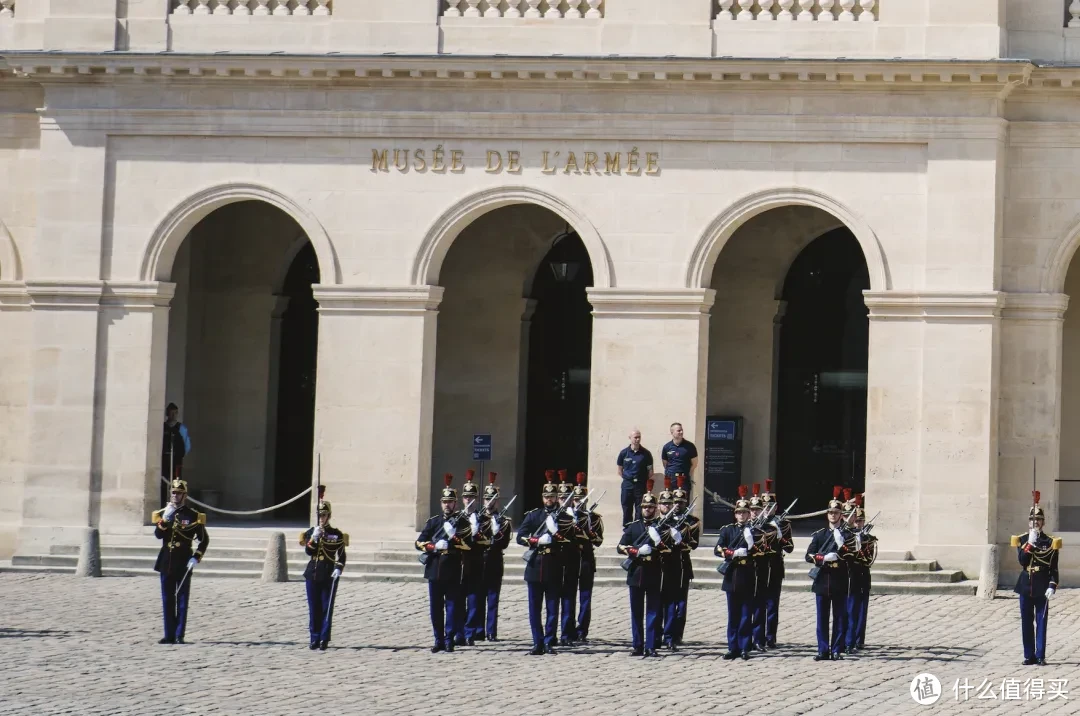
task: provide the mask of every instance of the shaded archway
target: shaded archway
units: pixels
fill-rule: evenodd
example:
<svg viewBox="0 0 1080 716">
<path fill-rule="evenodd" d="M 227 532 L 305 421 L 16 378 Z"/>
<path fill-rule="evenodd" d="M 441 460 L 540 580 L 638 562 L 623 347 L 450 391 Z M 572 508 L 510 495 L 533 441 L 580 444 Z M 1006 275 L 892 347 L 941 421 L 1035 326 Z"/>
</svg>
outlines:
<svg viewBox="0 0 1080 716">
<path fill-rule="evenodd" d="M 255 510 L 292 496 L 310 484 L 314 409 L 306 397 L 313 388 L 317 325 L 310 286 L 320 277 L 316 250 L 297 221 L 278 207 L 261 201 L 238 201 L 219 206 L 196 223 L 174 252 L 175 262 L 157 267 L 177 285 L 170 310 L 166 402 L 176 402 L 191 433 L 192 451 L 183 461 L 183 472 L 194 497 L 212 505 L 235 510 Z M 282 514 L 265 514 L 260 519 L 282 518 Z M 308 505 L 301 500 L 301 516 Z"/>
<path fill-rule="evenodd" d="M 1062 333 L 1060 419 L 1060 455 L 1057 480 L 1053 485 L 1040 485 L 1043 492 L 1050 498 L 1046 500 L 1049 504 L 1056 500 L 1058 508 L 1057 523 L 1054 528 L 1061 531 L 1080 531 L 1080 450 L 1080 443 L 1071 437 L 1080 434 L 1080 311 L 1074 302 L 1080 295 L 1080 262 L 1074 256 L 1058 285 L 1069 297 L 1069 306 L 1065 311 Z"/>
<path fill-rule="evenodd" d="M 482 467 L 472 459 L 472 438 L 479 433 L 492 435 L 492 458 L 483 469 L 497 472 L 504 495 L 520 494 L 515 511 L 539 501 L 529 486 L 542 479 L 543 469 L 586 470 L 587 451 L 574 449 L 556 453 L 549 431 L 559 428 L 568 445 L 583 445 L 587 438 L 591 312 L 584 293 L 593 276 L 589 252 L 575 227 L 553 211 L 538 205 L 516 204 L 487 211 L 475 217 L 467 227 L 460 229 L 441 262 L 438 276 L 444 291 L 438 315 L 432 446 L 432 476 L 429 499 L 434 510 L 443 473 L 454 473 L 458 486 L 466 469 Z M 567 264 L 561 276 L 569 281 L 557 280 L 551 264 Z M 560 323 L 574 329 L 559 333 Z"/>
</svg>

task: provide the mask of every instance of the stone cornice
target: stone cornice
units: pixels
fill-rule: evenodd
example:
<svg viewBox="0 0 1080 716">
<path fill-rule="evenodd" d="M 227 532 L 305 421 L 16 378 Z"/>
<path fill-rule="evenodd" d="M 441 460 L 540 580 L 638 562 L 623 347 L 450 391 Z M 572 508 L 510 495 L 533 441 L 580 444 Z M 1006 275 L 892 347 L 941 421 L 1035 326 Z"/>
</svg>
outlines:
<svg viewBox="0 0 1080 716">
<path fill-rule="evenodd" d="M 1005 294 L 994 291 L 950 292 L 921 291 L 917 292 L 899 291 L 864 291 L 864 301 L 869 310 L 869 320 L 874 321 L 900 320 L 937 322 L 986 322 L 998 319 L 1001 314 Z"/>
<path fill-rule="evenodd" d="M 353 315 L 410 315 L 436 311 L 442 299 L 444 290 L 442 286 L 422 286 L 380 287 L 315 284 L 313 288 L 313 295 L 318 304 L 320 314 Z"/>
<path fill-rule="evenodd" d="M 176 285 L 172 283 L 160 282 L 117 282 L 109 281 L 105 283 L 101 301 L 102 307 L 121 308 L 129 310 L 145 310 L 169 306 L 176 289 Z"/>
<path fill-rule="evenodd" d="M 644 318 L 659 319 L 700 318 L 708 314 L 715 300 L 715 291 L 711 289 L 669 289 L 589 288 L 586 293 L 593 308 L 593 316 L 608 318 Z"/>
<path fill-rule="evenodd" d="M 0 281 L 0 311 L 5 311 L 30 310 L 30 298 L 25 283 L 18 281 Z"/>
<path fill-rule="evenodd" d="M 1005 293 L 1004 298 L 1002 317 L 1009 320 L 1038 321 L 1063 321 L 1069 302 L 1069 296 L 1062 294 L 1024 293 Z"/>
<path fill-rule="evenodd" d="M 97 310 L 100 306 L 101 300 L 105 290 L 105 281 L 97 280 L 40 279 L 26 282 L 26 289 L 31 301 L 31 307 L 35 310 Z"/>
<path fill-rule="evenodd" d="M 217 53 L 212 54 L 134 53 L 94 53 L 27 51 L 0 54 L 10 73 L 42 82 L 84 81 L 92 77 L 148 79 L 152 77 L 233 80 L 349 81 L 362 80 L 496 80 L 502 83 L 521 81 L 532 83 L 576 81 L 606 83 L 647 82 L 693 86 L 712 83 L 736 84 L 865 85 L 940 87 L 998 94 L 1003 88 L 1029 83 L 1035 65 L 1025 60 L 846 59 L 722 58 L 464 56 L 452 55 L 328 55 Z M 1061 78 L 1080 83 L 1080 68 L 1039 68 L 1040 78 L 1051 83 Z"/>
</svg>

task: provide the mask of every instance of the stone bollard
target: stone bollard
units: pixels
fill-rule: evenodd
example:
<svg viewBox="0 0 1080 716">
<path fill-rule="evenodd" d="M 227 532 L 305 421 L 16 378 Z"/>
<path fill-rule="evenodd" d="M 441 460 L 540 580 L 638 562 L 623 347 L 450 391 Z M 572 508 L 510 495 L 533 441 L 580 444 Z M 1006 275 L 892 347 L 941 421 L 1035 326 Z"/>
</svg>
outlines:
<svg viewBox="0 0 1080 716">
<path fill-rule="evenodd" d="M 994 544 L 987 544 L 984 549 L 980 569 L 979 583 L 977 590 L 977 597 L 986 600 L 991 600 L 995 599 L 999 576 L 998 546 Z"/>
<path fill-rule="evenodd" d="M 100 535 L 98 528 L 87 528 L 84 534 L 75 571 L 75 577 L 101 577 Z"/>
<path fill-rule="evenodd" d="M 262 583 L 288 582 L 288 573 L 287 556 L 284 533 L 276 532 L 271 535 L 266 551 L 262 577 Z"/>
</svg>

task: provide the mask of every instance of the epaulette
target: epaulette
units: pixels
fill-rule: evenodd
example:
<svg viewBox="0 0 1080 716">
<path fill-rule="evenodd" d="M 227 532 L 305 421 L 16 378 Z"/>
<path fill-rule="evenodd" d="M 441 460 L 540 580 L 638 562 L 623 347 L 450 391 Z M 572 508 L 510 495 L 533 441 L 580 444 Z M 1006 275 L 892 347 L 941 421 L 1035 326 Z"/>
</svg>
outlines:
<svg viewBox="0 0 1080 716">
<path fill-rule="evenodd" d="M 302 546 L 306 546 L 307 542 L 307 531 L 299 533 L 299 544 Z"/>
<path fill-rule="evenodd" d="M 342 543 L 344 547 L 348 547 L 349 545 L 349 535 L 343 532 L 341 533 L 342 537 Z"/>
<path fill-rule="evenodd" d="M 1055 550 L 1060 550 L 1063 545 L 1063 541 L 1061 537 L 1052 538 L 1051 543 L 1050 549 Z"/>
<path fill-rule="evenodd" d="M 197 523 L 205 526 L 207 520 L 206 513 L 197 512 Z"/>
<path fill-rule="evenodd" d="M 162 509 L 153 511 L 150 518 L 150 522 L 155 525 L 162 520 L 164 509 Z"/>
</svg>

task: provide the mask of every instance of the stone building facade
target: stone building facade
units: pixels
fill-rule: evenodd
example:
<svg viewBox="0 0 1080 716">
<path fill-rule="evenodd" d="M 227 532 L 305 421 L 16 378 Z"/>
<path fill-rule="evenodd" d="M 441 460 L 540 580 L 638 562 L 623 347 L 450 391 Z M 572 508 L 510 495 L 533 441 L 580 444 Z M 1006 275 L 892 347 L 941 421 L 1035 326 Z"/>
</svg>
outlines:
<svg viewBox="0 0 1080 716">
<path fill-rule="evenodd" d="M 614 513 L 619 486 L 614 457 L 635 426 L 655 454 L 676 420 L 704 452 L 708 416 L 740 418 L 742 482 L 776 476 L 781 497 L 797 494 L 805 511 L 821 508 L 834 481 L 864 488 L 882 540 L 974 575 L 985 549 L 1024 527 L 1035 466 L 1051 529 L 1080 529 L 1080 418 L 1080 319 L 1067 307 L 1080 275 L 1072 266 L 1080 228 L 1080 1 L 1055 0 L 464 0 L 0 0 L 0 517 L 0 556 L 76 540 L 75 530 L 138 531 L 159 499 L 160 422 L 167 402 L 178 402 L 195 442 L 184 472 L 207 501 L 240 511 L 272 504 L 318 479 L 330 486 L 337 520 L 404 534 L 429 514 L 442 472 L 464 473 L 473 434 L 492 434 L 492 460 L 505 494 L 528 491 L 541 467 L 585 470 Z M 831 389 L 844 436 L 806 437 Z M 835 346 L 835 371 L 798 368 L 825 345 Z M 577 328 L 560 331 L 560 319 L 579 309 Z M 709 502 L 700 466 L 694 495 Z M 558 299 L 559 282 L 579 288 Z"/>
</svg>

